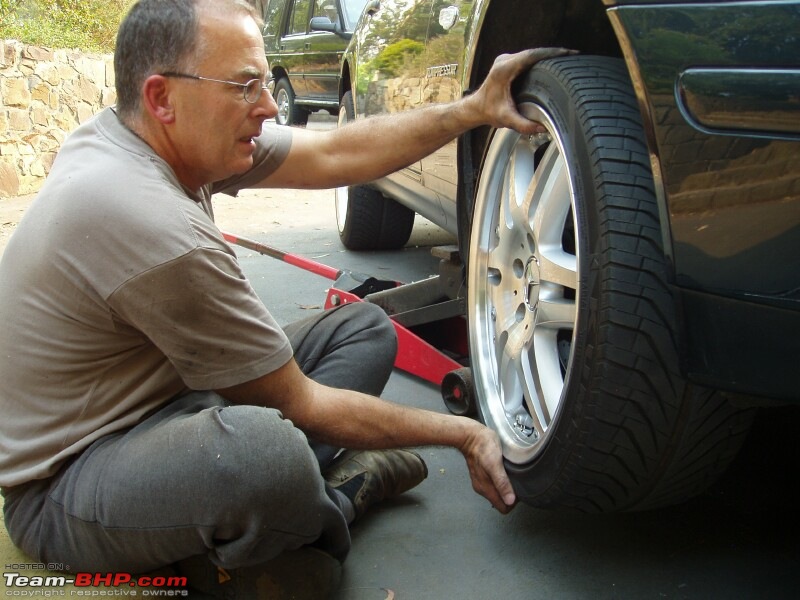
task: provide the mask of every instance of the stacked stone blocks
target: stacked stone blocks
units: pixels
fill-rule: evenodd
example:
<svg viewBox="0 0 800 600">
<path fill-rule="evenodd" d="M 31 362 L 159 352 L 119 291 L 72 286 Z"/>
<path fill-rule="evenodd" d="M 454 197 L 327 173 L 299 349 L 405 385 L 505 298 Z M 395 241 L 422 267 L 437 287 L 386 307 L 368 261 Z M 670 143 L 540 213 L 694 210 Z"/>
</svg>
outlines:
<svg viewBox="0 0 800 600">
<path fill-rule="evenodd" d="M 101 109 L 116 102 L 112 55 L 89 54 L 68 50 L 56 50 L 26 45 L 14 40 L 0 40 L 0 197 L 6 197 L 34 193 L 40 188 L 66 135 Z"/>
</svg>

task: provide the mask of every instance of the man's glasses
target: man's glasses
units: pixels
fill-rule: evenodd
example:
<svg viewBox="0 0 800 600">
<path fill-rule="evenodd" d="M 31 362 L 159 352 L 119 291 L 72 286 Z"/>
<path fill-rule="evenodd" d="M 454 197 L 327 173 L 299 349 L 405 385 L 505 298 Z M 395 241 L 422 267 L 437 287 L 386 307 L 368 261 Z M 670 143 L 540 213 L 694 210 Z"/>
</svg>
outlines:
<svg viewBox="0 0 800 600">
<path fill-rule="evenodd" d="M 160 75 L 167 77 L 185 78 L 197 80 L 214 82 L 236 86 L 243 88 L 243 97 L 246 102 L 253 104 L 257 103 L 260 99 L 263 91 L 265 90 L 272 94 L 275 87 L 275 79 L 271 77 L 265 84 L 262 79 L 252 79 L 245 83 L 240 83 L 231 81 L 214 79 L 195 75 L 175 72 L 167 72 Z"/>
</svg>

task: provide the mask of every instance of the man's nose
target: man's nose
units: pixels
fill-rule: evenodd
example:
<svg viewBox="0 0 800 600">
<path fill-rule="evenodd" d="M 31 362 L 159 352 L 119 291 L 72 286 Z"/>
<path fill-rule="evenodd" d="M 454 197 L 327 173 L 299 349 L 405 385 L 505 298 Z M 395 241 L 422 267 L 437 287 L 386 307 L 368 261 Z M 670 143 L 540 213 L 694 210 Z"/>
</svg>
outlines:
<svg viewBox="0 0 800 600">
<path fill-rule="evenodd" d="M 279 112 L 278 106 L 271 92 L 264 90 L 261 96 L 256 104 L 256 108 L 265 113 L 267 119 L 274 118 Z"/>
</svg>

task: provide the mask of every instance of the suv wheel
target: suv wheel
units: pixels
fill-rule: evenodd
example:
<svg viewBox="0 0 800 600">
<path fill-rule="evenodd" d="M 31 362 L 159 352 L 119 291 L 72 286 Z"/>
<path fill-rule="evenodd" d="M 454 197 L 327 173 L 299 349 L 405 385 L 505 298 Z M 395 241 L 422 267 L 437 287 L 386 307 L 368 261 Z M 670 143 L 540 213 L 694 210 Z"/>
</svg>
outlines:
<svg viewBox="0 0 800 600">
<path fill-rule="evenodd" d="M 336 219 L 340 238 L 345 247 L 352 250 L 395 249 L 403 247 L 408 241 L 412 231 L 415 217 L 414 211 L 385 196 L 371 186 L 361 185 L 360 186 L 340 187 L 335 190 Z M 338 123 L 340 127 L 354 119 L 354 109 L 352 93 L 348 91 L 343 96 L 340 105 Z"/>
<path fill-rule="evenodd" d="M 276 82 L 275 89 L 275 100 L 278 107 L 278 113 L 275 118 L 276 123 L 282 125 L 302 125 L 307 122 L 309 115 L 308 111 L 300 108 L 295 104 L 295 95 L 288 78 L 282 77 Z"/>
<path fill-rule="evenodd" d="M 675 502 L 702 491 L 721 473 L 735 455 L 748 430 L 753 412 L 737 410 L 718 394 L 688 384 L 680 376 L 675 302 L 668 285 L 659 214 L 638 106 L 623 62 L 615 59 L 579 56 L 543 61 L 527 74 L 516 97 L 521 113 L 545 126 L 548 132 L 526 137 L 510 130 L 497 130 L 490 139 L 477 186 L 470 243 L 468 282 L 471 362 L 481 418 L 500 435 L 508 471 L 520 499 L 535 506 L 597 512 L 644 509 Z"/>
</svg>

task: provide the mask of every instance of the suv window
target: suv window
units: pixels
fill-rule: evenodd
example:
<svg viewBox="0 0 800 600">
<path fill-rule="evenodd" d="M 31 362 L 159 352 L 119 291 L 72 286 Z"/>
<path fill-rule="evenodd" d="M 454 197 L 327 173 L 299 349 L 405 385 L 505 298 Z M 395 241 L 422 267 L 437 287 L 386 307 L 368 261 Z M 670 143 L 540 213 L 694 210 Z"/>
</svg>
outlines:
<svg viewBox="0 0 800 600">
<path fill-rule="evenodd" d="M 333 24 L 339 22 L 339 17 L 337 9 L 333 0 L 315 0 L 313 16 L 327 17 Z"/>
<path fill-rule="evenodd" d="M 284 13 L 283 10 L 284 0 L 268 0 L 266 7 L 261 7 L 264 23 L 264 34 L 265 38 L 276 37 L 280 35 L 281 19 Z M 267 0 L 260 0 L 258 4 L 263 5 Z"/>
<path fill-rule="evenodd" d="M 344 14 L 344 19 L 346 24 L 346 28 L 349 32 L 353 30 L 360 16 L 365 4 L 364 0 L 344 0 L 342 3 L 342 10 Z"/>
<path fill-rule="evenodd" d="M 287 34 L 301 34 L 306 33 L 309 20 L 309 14 L 310 0 L 296 0 L 292 8 Z"/>
</svg>

